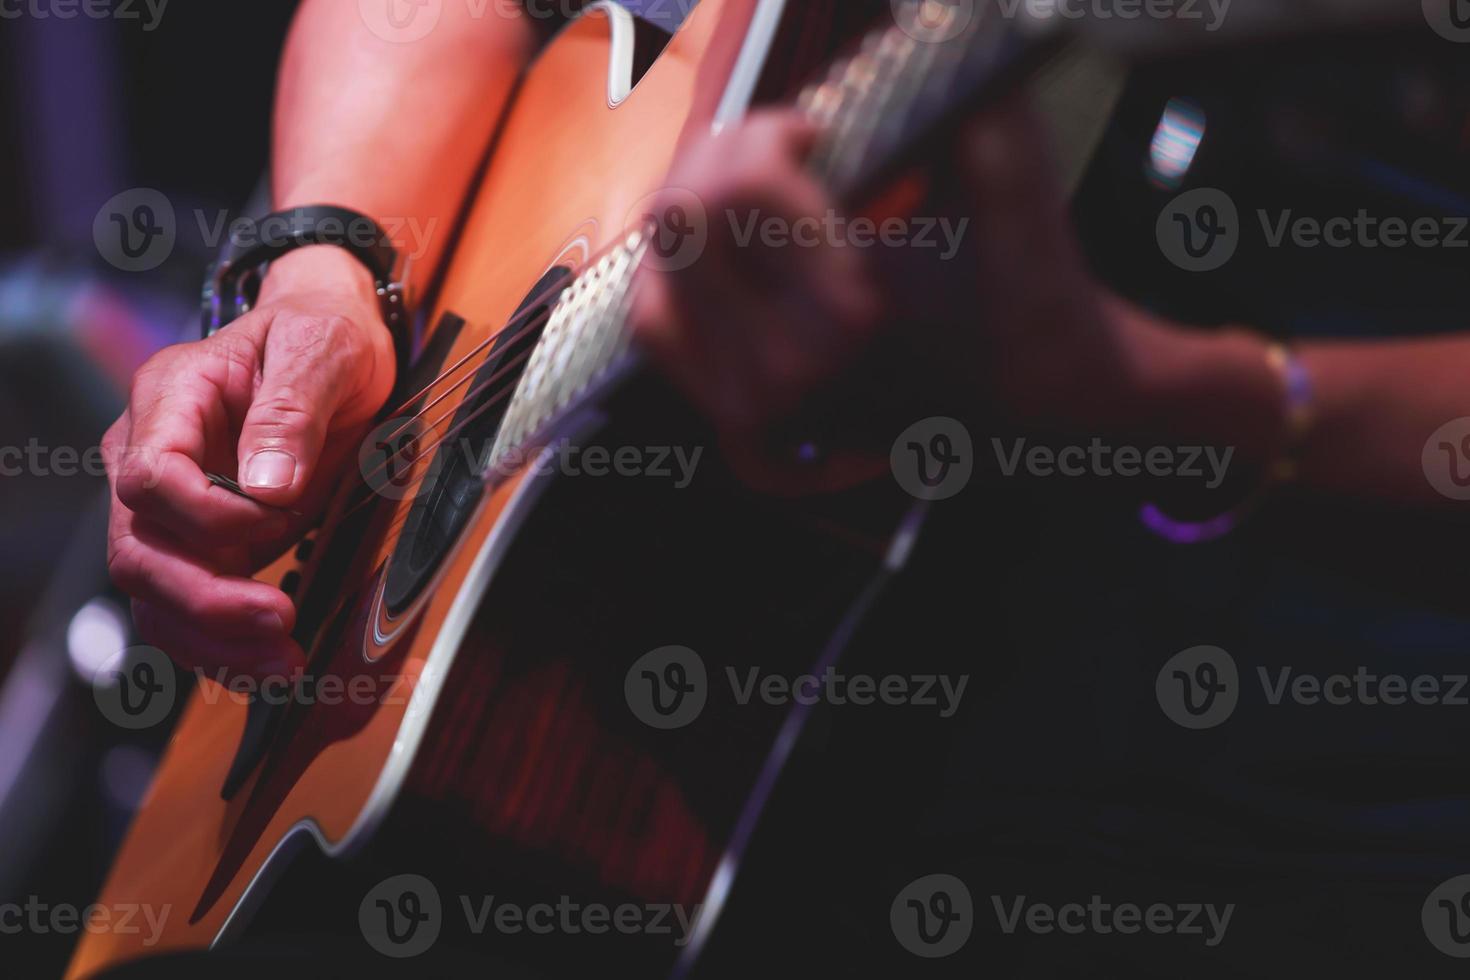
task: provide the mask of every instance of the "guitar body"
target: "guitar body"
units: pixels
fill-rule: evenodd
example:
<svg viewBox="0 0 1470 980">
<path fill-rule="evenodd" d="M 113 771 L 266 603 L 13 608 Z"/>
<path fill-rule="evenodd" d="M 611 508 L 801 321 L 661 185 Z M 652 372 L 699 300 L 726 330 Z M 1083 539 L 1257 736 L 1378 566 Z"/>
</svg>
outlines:
<svg viewBox="0 0 1470 980">
<path fill-rule="evenodd" d="M 708 926 L 729 880 L 788 708 L 733 700 L 725 666 L 793 676 L 810 668 L 855 595 L 879 563 L 903 501 L 888 489 L 792 502 L 760 498 L 724 472 L 709 434 L 656 383 L 640 380 L 571 404 L 555 429 L 564 446 L 639 450 L 640 476 L 571 474 L 534 456 L 475 495 L 444 474 L 454 463 L 426 450 L 393 485 L 413 492 L 368 493 L 354 476 L 307 545 L 261 574 L 294 594 L 317 697 L 268 711 L 204 678 L 194 692 L 98 900 L 102 905 L 145 904 L 172 910 L 156 943 L 122 931 L 83 934 L 68 975 L 83 978 L 149 955 L 211 947 L 241 936 L 293 854 L 312 846 L 337 859 L 360 855 L 372 840 L 402 842 L 398 870 L 427 870 L 446 858 L 479 874 L 482 892 L 582 896 L 587 900 L 703 905 Z M 429 321 L 427 380 L 463 362 L 469 365 L 420 399 L 406 416 L 432 406 L 419 440 L 429 446 L 469 409 L 485 359 L 504 349 L 558 269 L 578 273 L 639 220 L 637 204 L 660 186 L 679 144 L 747 100 L 784 4 L 770 0 L 703 0 L 631 92 L 633 21 L 620 9 L 597 6 L 567 26 L 530 68 L 493 151 Z M 708 672 L 708 704 L 687 727 L 664 731 L 638 717 L 624 684 L 639 657 L 671 644 L 696 650 Z M 682 951 L 667 943 L 648 961 L 667 969 Z M 458 915 L 458 902 L 444 893 L 445 917 Z"/>
</svg>

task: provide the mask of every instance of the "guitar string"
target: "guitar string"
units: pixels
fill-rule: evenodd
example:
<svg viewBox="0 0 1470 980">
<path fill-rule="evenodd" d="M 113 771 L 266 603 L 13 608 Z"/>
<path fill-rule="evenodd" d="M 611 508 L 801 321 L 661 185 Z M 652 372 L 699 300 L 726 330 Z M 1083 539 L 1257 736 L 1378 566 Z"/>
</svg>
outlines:
<svg viewBox="0 0 1470 980">
<path fill-rule="evenodd" d="M 862 96 L 872 94 L 855 90 L 851 80 L 852 71 L 858 59 L 867 59 L 872 67 L 891 68 L 901 75 L 905 69 L 912 67 L 909 63 L 914 49 L 912 44 L 900 46 L 897 60 L 893 57 L 896 52 L 892 48 L 884 49 L 882 41 L 902 35 L 900 28 L 890 27 L 873 33 L 866 40 L 873 45 L 856 58 L 849 60 L 828 77 L 827 83 L 837 88 L 837 106 L 828 118 L 828 137 L 843 135 L 852 116 L 858 115 L 866 100 Z M 428 394 L 438 384 L 451 376 L 479 353 L 505 336 L 511 329 L 510 325 L 487 338 L 462 355 L 458 361 L 402 403 L 391 415 L 396 415 L 413 405 Z M 465 376 L 447 388 L 413 415 L 404 419 L 402 424 L 382 440 L 389 445 L 447 397 L 474 376 L 472 372 L 466 372 Z M 624 245 L 628 238 L 626 234 L 613 239 L 584 263 L 582 275 L 595 268 L 598 263 Z M 842 139 L 828 143 L 824 170 L 836 170 L 839 158 L 852 155 Z M 511 320 L 512 325 L 518 318 L 536 313 L 541 301 L 550 296 L 558 287 L 552 286 L 523 303 L 523 311 Z M 412 448 L 411 444 L 387 457 L 373 473 L 364 475 L 368 479 L 385 469 L 400 455 Z M 510 344 L 534 328 L 536 317 L 524 324 L 510 337 Z M 468 401 L 493 382 L 493 378 L 466 395 L 464 401 Z M 561 289 L 563 293 L 573 288 L 575 281 Z M 843 125 L 830 125 L 839 121 L 840 115 Z M 429 450 L 443 444 L 443 439 Z M 804 107 L 814 116 L 809 105 Z M 452 438 L 451 434 L 446 434 L 445 439 Z M 443 421 L 443 416 L 433 426 Z"/>
<path fill-rule="evenodd" d="M 507 388 L 504 392 L 485 402 L 445 433 L 443 437 L 415 453 L 413 462 L 426 458 L 451 440 L 478 417 L 513 395 L 519 389 Z M 497 371 L 494 376 L 467 394 L 461 406 L 495 383 L 496 379 L 521 361 L 531 356 L 535 351 L 526 351 L 517 357 L 514 362 Z M 338 520 L 343 520 L 378 500 L 383 496 L 374 490 L 373 495 L 354 505 L 344 512 Z M 412 446 L 406 446 L 385 459 L 378 467 L 364 477 L 365 482 L 386 468 L 390 461 L 408 450 Z M 458 407 L 447 412 L 433 423 L 433 429 L 457 412 Z M 623 309 L 611 313 L 609 321 L 622 319 Z M 489 472 L 496 468 L 492 465 L 480 476 L 488 482 Z M 605 370 L 611 365 L 604 365 L 601 370 Z"/>
<path fill-rule="evenodd" d="M 871 33 L 867 40 L 874 45 L 874 50 L 865 52 L 857 57 L 867 57 L 901 73 L 907 69 L 915 46 L 907 43 L 901 46 L 897 65 L 893 64 L 895 52 L 891 49 L 883 50 L 881 45 L 884 40 L 902 37 L 903 33 L 897 26 Z M 506 333 L 509 326 L 469 349 L 458 361 L 401 403 L 390 415 L 396 415 L 406 410 L 444 380 L 460 369 L 472 358 Z M 833 115 L 840 113 L 845 116 L 853 114 L 862 106 L 861 100 L 852 98 L 854 93 L 844 70 L 826 80 L 838 88 L 839 103 Z M 590 256 L 583 265 L 583 274 L 624 244 L 628 238 L 626 233 L 613 239 L 602 249 Z M 552 286 L 523 302 L 523 311 L 512 318 L 511 323 L 521 316 L 528 315 L 558 287 Z M 449 389 L 434 403 L 427 405 L 415 415 L 407 418 L 400 432 L 455 388 L 464 383 L 463 379 Z M 851 155 L 838 149 L 839 144 L 828 144 L 829 154 L 834 157 Z M 855 59 L 842 64 L 842 69 L 851 70 Z M 821 114 L 811 112 L 812 106 L 798 106 L 807 110 L 809 115 L 816 116 Z M 829 125 L 829 138 L 837 127 Z M 562 289 L 570 290 L 575 281 Z M 835 121 L 829 117 L 828 124 Z M 922 6 L 922 2 L 912 6 Z"/>
<path fill-rule="evenodd" d="M 829 107 L 829 113 L 813 112 L 810 103 L 804 106 L 810 116 L 827 115 L 827 142 L 825 154 L 820 151 L 818 171 L 833 178 L 843 163 L 851 163 L 852 151 L 866 146 L 875 134 L 863 131 L 858 139 L 846 139 L 854 117 L 865 107 L 890 101 L 899 78 L 932 75 L 934 57 L 912 63 L 915 44 L 901 44 L 887 48 L 882 42 L 902 35 L 900 28 L 892 27 L 872 34 L 868 40 L 873 45 L 829 74 L 825 84 L 836 88 L 836 105 Z M 522 317 L 532 318 L 512 331 L 510 325 L 471 348 L 459 360 L 401 404 L 397 411 L 406 410 L 465 365 L 480 352 L 509 334 L 509 345 L 536 327 L 539 303 L 558 289 L 553 285 L 523 304 L 523 312 L 512 318 L 512 324 Z M 475 410 L 440 439 L 421 449 L 411 442 L 386 457 L 373 471 L 364 475 L 365 484 L 411 450 L 415 453 L 410 465 L 428 456 L 450 441 L 480 415 L 514 395 L 518 389 L 511 388 Z M 428 403 L 384 439 L 389 444 L 475 375 L 468 373 Z M 479 395 L 515 367 L 536 353 L 536 348 L 522 353 L 464 396 L 460 407 Z M 582 276 L 587 274 L 602 260 L 624 245 L 626 234 L 615 239 L 584 263 Z M 887 85 L 856 85 L 852 79 L 860 60 L 868 63 L 864 66 L 870 82 L 881 79 Z M 345 519 L 377 501 L 371 496 L 350 507 L 339 519 Z M 456 412 L 455 408 L 436 419 L 429 428 L 435 429 Z M 964 46 L 940 45 L 951 58 Z M 560 287 L 563 295 L 577 284 Z M 979 31 L 964 31 L 972 36 Z M 553 304 L 552 317 L 558 304 Z"/>
<path fill-rule="evenodd" d="M 416 450 L 412 459 L 407 461 L 411 467 L 451 440 L 464 428 L 487 410 L 496 406 L 511 396 L 515 389 L 508 389 L 472 411 L 466 418 L 445 433 L 444 437 L 420 450 Z M 364 483 L 371 491 L 371 495 L 344 512 L 338 520 L 343 520 L 384 496 L 371 485 L 372 478 L 384 471 L 393 460 L 414 447 L 410 444 L 386 458 L 378 467 L 363 476 Z M 468 403 L 477 395 L 496 382 L 493 377 L 467 394 L 461 405 Z M 526 350 L 511 363 L 496 372 L 496 376 L 502 375 L 529 357 L 532 353 Z M 459 407 L 448 411 L 432 424 L 431 429 L 436 427 L 457 412 Z"/>
<path fill-rule="evenodd" d="M 474 398 L 492 386 L 510 371 L 531 357 L 533 350 L 525 350 L 503 365 L 482 382 L 465 393 L 460 405 L 471 403 Z M 467 381 L 473 379 L 476 375 L 470 374 L 449 389 L 417 415 L 405 420 L 405 424 L 394 431 L 390 436 L 384 437 L 382 444 L 386 445 L 399 436 L 405 433 L 412 423 L 422 418 L 428 411 Z M 408 450 L 411 446 L 406 446 L 389 455 L 372 471 L 363 474 L 364 480 L 370 480 L 384 470 L 400 455 Z M 427 427 L 432 430 L 459 410 L 457 406 L 447 411 Z M 416 453 L 415 460 L 420 457 Z"/>
<path fill-rule="evenodd" d="M 379 414 L 393 417 L 407 410 L 439 384 L 460 369 L 472 358 L 507 334 L 518 320 L 535 312 L 542 302 L 558 291 L 558 287 L 550 286 L 522 302 L 522 310 L 513 315 L 505 327 L 491 335 L 468 350 L 455 363 L 402 402 L 393 412 Z M 582 270 L 571 283 L 561 288 L 561 293 L 570 290 L 582 276 L 604 258 L 616 251 L 627 239 L 629 233 L 624 233 L 597 252 L 590 255 L 583 265 Z M 398 435 L 442 398 L 427 405 L 416 414 L 404 419 L 404 425 L 387 438 Z M 445 396 L 474 376 L 472 372 L 468 372 L 465 377 L 446 390 Z M 531 328 L 531 324 L 523 324 L 518 328 L 520 332 L 510 339 L 511 344 Z"/>
</svg>

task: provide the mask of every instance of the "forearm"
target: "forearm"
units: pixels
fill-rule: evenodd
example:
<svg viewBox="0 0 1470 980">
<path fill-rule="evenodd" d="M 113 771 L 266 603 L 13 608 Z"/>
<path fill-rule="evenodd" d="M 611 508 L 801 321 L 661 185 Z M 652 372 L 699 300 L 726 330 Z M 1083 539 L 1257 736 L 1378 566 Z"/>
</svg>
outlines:
<svg viewBox="0 0 1470 980">
<path fill-rule="evenodd" d="M 1422 455 L 1427 439 L 1448 421 L 1470 415 L 1470 336 L 1366 342 L 1315 342 L 1296 346 L 1295 353 L 1310 378 L 1312 390 L 1311 423 L 1295 451 L 1299 484 L 1310 491 L 1412 506 L 1452 505 L 1429 481 Z M 1165 436 L 1236 448 L 1239 459 L 1267 465 L 1289 449 L 1283 380 L 1267 361 L 1267 340 L 1244 329 L 1212 333 L 1181 330 L 1134 310 L 1126 329 L 1132 337 L 1141 391 L 1132 403 L 1146 407 L 1136 427 Z"/>
<path fill-rule="evenodd" d="M 534 51 L 535 35 L 519 5 L 501 1 L 483 5 L 445 3 L 434 27 L 422 38 L 402 43 L 378 37 L 363 18 L 358 0 L 303 0 L 283 56 L 276 102 L 272 177 L 275 208 L 317 203 L 338 204 L 370 215 L 386 228 L 400 251 L 412 256 L 411 283 L 421 289 L 441 263 L 450 231 L 520 70 Z M 288 265 L 342 265 L 332 260 L 305 260 Z"/>
</svg>

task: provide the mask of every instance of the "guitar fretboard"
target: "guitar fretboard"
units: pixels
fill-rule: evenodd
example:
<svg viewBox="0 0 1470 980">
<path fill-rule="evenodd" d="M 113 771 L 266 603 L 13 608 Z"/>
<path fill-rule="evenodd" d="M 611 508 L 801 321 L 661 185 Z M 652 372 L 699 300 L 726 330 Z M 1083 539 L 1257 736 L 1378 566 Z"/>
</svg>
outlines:
<svg viewBox="0 0 1470 980">
<path fill-rule="evenodd" d="M 822 81 L 805 89 L 796 107 L 819 125 L 823 134 L 807 163 L 809 170 L 843 201 L 961 102 L 966 101 L 1028 45 L 1036 28 L 1001 17 L 999 4 L 910 0 L 894 7 L 894 21 L 867 34 L 854 55 L 836 62 Z M 650 247 L 664 231 L 652 216 L 578 276 L 561 295 L 513 395 L 490 457 L 492 467 L 499 467 L 528 446 L 552 419 L 592 388 L 630 352 L 628 316 L 635 274 Z"/>
<path fill-rule="evenodd" d="M 641 228 L 630 233 L 580 275 L 560 296 L 508 406 L 489 458 L 500 473 L 514 467 L 503 468 L 512 455 L 520 452 L 546 424 L 614 367 L 628 351 L 630 336 L 627 322 L 634 274 L 649 244 L 648 234 Z"/>
</svg>

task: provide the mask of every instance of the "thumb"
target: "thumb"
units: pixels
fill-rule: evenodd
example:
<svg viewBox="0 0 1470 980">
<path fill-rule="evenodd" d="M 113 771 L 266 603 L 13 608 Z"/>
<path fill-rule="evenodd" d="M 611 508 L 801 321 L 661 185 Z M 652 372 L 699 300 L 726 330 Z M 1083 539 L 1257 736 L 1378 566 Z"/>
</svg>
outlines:
<svg viewBox="0 0 1470 980">
<path fill-rule="evenodd" d="M 355 361 L 346 347 L 332 340 L 353 329 L 351 323 L 336 324 L 330 319 L 300 317 L 285 324 L 275 322 L 265 339 L 260 381 L 243 423 L 238 444 L 239 483 L 255 498 L 274 506 L 289 506 L 301 500 L 319 464 L 326 436 L 342 406 L 356 389 Z"/>
</svg>

